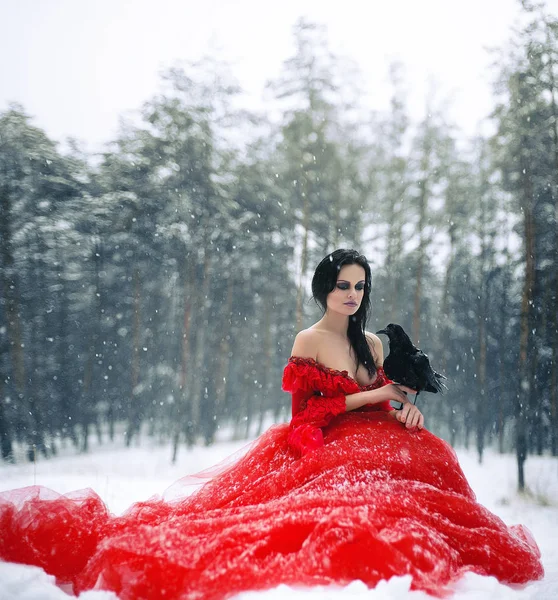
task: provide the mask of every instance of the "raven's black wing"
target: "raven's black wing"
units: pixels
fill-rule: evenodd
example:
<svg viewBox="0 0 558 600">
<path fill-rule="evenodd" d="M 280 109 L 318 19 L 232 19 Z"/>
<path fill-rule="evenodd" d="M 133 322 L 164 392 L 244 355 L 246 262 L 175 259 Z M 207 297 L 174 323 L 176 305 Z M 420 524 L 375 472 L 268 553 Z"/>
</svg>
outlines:
<svg viewBox="0 0 558 600">
<path fill-rule="evenodd" d="M 428 356 L 420 350 L 410 358 L 412 367 L 420 386 L 418 389 L 434 393 L 438 392 L 443 393 L 443 389 L 446 387 L 441 380 L 443 376 L 433 370 L 430 364 Z"/>
<path fill-rule="evenodd" d="M 387 376 L 393 381 L 416 390 L 418 389 L 419 382 L 412 364 L 410 354 L 399 352 L 391 352 L 384 361 L 384 370 Z"/>
</svg>

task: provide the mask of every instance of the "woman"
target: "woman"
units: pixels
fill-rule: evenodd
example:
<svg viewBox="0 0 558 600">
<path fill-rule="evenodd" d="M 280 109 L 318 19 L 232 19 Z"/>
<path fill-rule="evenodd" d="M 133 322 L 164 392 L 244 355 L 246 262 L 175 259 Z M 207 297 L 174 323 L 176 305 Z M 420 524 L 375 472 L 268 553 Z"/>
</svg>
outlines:
<svg viewBox="0 0 558 600">
<path fill-rule="evenodd" d="M 320 262 L 313 279 L 313 294 L 325 309 L 323 318 L 297 336 L 283 376 L 283 389 L 292 393 L 293 416 L 291 423 L 274 426 L 256 440 L 247 454 L 190 496 L 171 503 L 158 500 L 135 504 L 123 517 L 110 517 L 100 499 L 92 493 L 84 498 L 40 499 L 43 489 L 22 490 L 20 501 L 0 503 L 0 556 L 7 560 L 41 565 L 61 581 L 71 582 L 75 592 L 95 588 L 115 591 L 121 599 L 174 598 L 222 599 L 242 590 L 265 589 L 282 583 L 298 585 L 344 584 L 358 578 L 371 586 L 394 575 L 412 574 L 412 588 L 443 596 L 448 585 L 467 571 L 491 575 L 509 583 L 523 583 L 543 576 L 539 550 L 529 533 L 520 526 L 510 527 L 477 503 L 450 447 L 424 429 L 422 413 L 407 400 L 408 389 L 388 381 L 382 369 L 382 348 L 377 337 L 363 331 L 370 298 L 370 271 L 365 258 L 354 251 L 337 250 Z M 391 399 L 404 404 L 398 411 L 390 407 Z"/>
<path fill-rule="evenodd" d="M 424 419 L 417 407 L 408 401 L 406 393 L 416 393 L 408 388 L 388 382 L 383 369 L 383 349 L 380 339 L 374 334 L 363 331 L 370 305 L 370 268 L 365 257 L 353 250 L 336 250 L 321 261 L 315 272 L 312 283 L 313 297 L 323 310 L 323 316 L 315 325 L 297 334 L 291 355 L 291 364 L 308 364 L 318 369 L 322 366 L 345 374 L 365 390 L 347 395 L 340 394 L 337 407 L 330 399 L 332 416 L 347 411 L 369 408 L 386 410 L 409 428 L 423 429 Z M 302 410 L 300 395 L 295 392 L 293 398 L 290 444 L 302 454 L 324 443 L 320 428 L 309 425 L 308 402 L 323 410 L 324 400 L 319 397 L 307 399 Z M 394 410 L 389 403 L 391 399 L 403 404 L 400 410 Z"/>
</svg>

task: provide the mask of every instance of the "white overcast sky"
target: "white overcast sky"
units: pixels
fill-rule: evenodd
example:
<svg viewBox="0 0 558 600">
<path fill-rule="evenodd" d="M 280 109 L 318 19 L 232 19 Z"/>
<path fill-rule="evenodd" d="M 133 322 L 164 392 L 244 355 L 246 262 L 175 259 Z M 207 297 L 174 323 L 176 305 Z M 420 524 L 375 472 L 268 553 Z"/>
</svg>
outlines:
<svg viewBox="0 0 558 600">
<path fill-rule="evenodd" d="M 485 48 L 504 45 L 520 12 L 518 0 L 281 0 L 274 2 L 255 0 L 0 0 L 0 113 L 12 102 L 21 103 L 37 125 L 59 142 L 70 136 L 81 139 L 91 151 L 116 136 L 119 117 L 139 107 L 159 90 L 160 71 L 179 60 L 194 60 L 214 51 L 232 63 L 233 72 L 248 95 L 247 106 L 264 106 L 261 99 L 265 83 L 279 74 L 282 62 L 293 54 L 292 26 L 301 15 L 326 26 L 332 51 L 353 58 L 361 69 L 371 93 L 370 108 L 383 108 L 389 99 L 385 84 L 389 61 L 399 59 L 406 65 L 411 111 L 418 115 L 423 108 L 429 79 L 435 78 L 445 95 L 453 98 L 452 118 L 468 134 L 474 134 L 477 124 L 492 107 L 490 57 Z M 558 0 L 547 0 L 547 10 L 558 15 Z"/>
</svg>

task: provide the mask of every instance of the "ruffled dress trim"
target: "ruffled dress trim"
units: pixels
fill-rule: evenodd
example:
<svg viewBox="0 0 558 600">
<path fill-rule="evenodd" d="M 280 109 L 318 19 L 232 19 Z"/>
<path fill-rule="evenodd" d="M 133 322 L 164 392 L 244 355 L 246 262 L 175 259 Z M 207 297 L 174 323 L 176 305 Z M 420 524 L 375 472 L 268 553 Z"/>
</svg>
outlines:
<svg viewBox="0 0 558 600">
<path fill-rule="evenodd" d="M 324 445 L 322 428 L 327 427 L 334 417 L 346 412 L 346 395 L 379 388 L 392 382 L 386 376 L 382 367 L 378 367 L 376 379 L 370 385 L 362 386 L 345 371 L 329 368 L 313 359 L 293 356 L 289 360 L 284 370 L 282 384 L 282 390 L 292 393 L 292 417 L 288 443 L 297 456 L 302 456 Z M 388 401 L 378 404 L 368 405 L 357 410 L 362 411 L 391 411 L 394 407 Z"/>
<path fill-rule="evenodd" d="M 363 386 L 357 382 L 354 378 L 349 375 L 347 370 L 337 370 L 326 366 L 311 358 L 291 356 L 284 370 L 282 388 L 285 391 L 292 392 L 294 388 L 304 389 L 308 390 L 318 386 L 335 384 L 342 385 L 349 382 L 358 388 L 359 391 L 378 388 L 394 382 L 387 377 L 382 366 L 376 368 L 376 379 L 370 384 Z M 342 378 L 343 382 L 336 381 L 337 378 Z"/>
</svg>

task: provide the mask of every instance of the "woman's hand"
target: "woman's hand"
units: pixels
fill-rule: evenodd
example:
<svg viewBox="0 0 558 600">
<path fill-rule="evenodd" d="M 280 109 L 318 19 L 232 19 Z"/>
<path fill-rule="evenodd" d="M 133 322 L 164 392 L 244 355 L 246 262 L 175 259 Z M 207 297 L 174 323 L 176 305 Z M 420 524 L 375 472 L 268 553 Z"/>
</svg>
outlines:
<svg viewBox="0 0 558 600">
<path fill-rule="evenodd" d="M 416 391 L 403 385 L 392 383 L 368 392 L 367 393 L 374 398 L 374 403 L 378 403 L 386 400 L 390 401 L 394 401 L 405 404 L 410 402 L 409 401 L 406 393 L 416 394 Z"/>
<path fill-rule="evenodd" d="M 400 410 L 396 410 L 394 414 L 395 418 L 402 423 L 409 429 L 415 428 L 422 429 L 424 426 L 424 418 L 421 412 L 415 405 L 407 401 Z"/>
<path fill-rule="evenodd" d="M 375 401 L 378 402 L 386 400 L 399 402 L 403 404 L 401 408 L 393 411 L 394 417 L 409 429 L 415 428 L 422 429 L 424 426 L 424 417 L 419 409 L 409 401 L 407 394 L 416 394 L 416 391 L 406 386 L 399 384 L 389 384 L 370 392 L 374 397 Z"/>
</svg>

